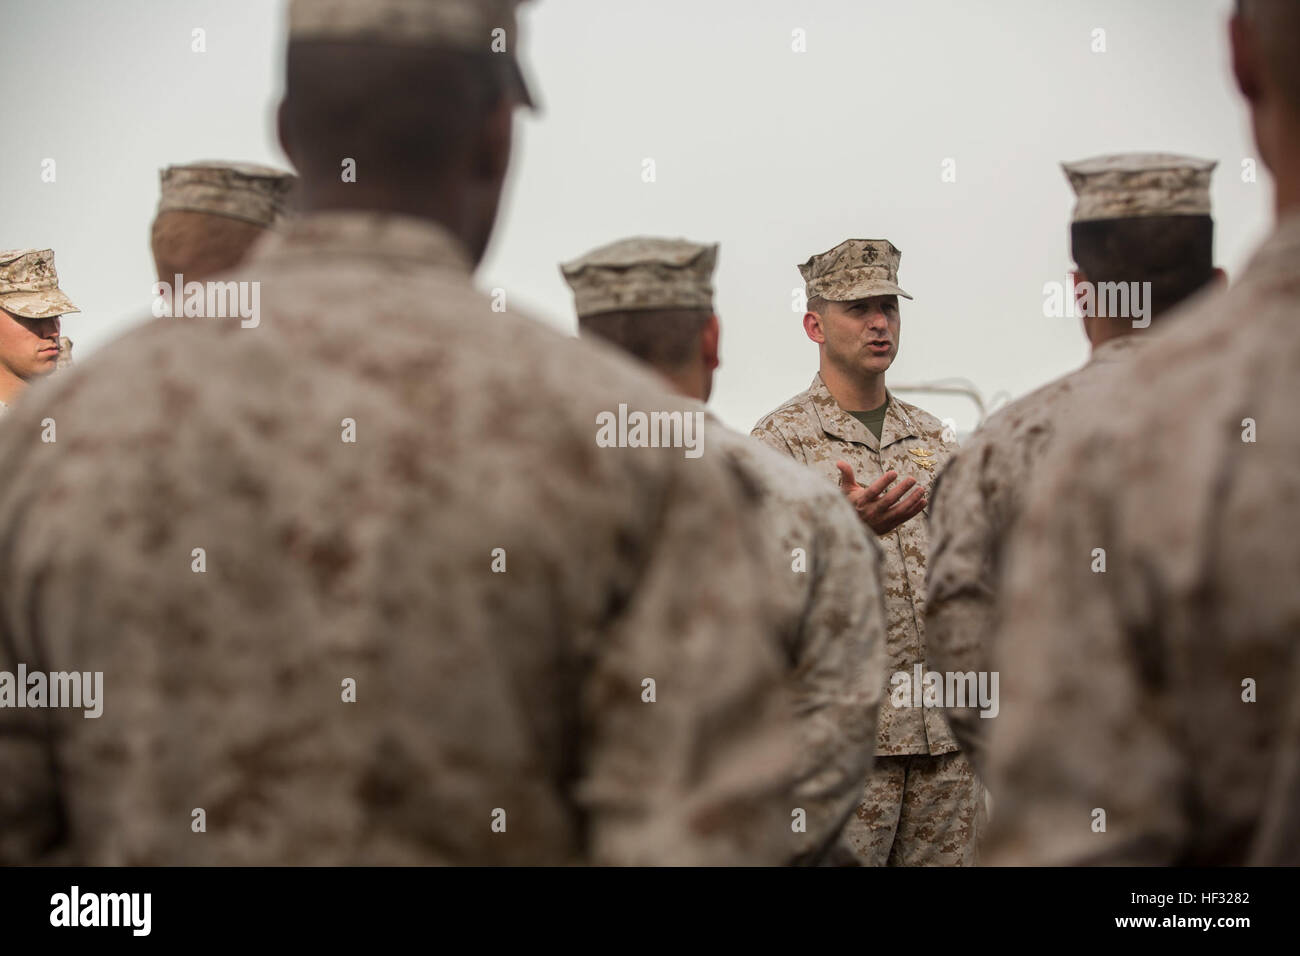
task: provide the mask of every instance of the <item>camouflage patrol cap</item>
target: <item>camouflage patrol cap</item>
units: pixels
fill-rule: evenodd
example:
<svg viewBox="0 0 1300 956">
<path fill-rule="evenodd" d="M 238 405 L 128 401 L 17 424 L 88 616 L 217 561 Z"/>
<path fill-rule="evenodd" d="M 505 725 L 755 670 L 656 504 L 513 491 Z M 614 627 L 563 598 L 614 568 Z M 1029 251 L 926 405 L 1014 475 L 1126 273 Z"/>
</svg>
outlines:
<svg viewBox="0 0 1300 956">
<path fill-rule="evenodd" d="M 0 252 L 0 306 L 9 312 L 26 318 L 42 319 L 81 311 L 59 290 L 53 250 L 41 250 L 27 249 Z"/>
<path fill-rule="evenodd" d="M 290 197 L 298 179 L 293 174 L 269 167 L 246 163 L 215 161 L 203 161 L 189 164 L 170 166 L 160 171 L 160 199 L 157 214 L 169 211 L 192 211 L 219 215 L 252 223 L 265 228 L 275 227 L 288 214 Z"/>
<path fill-rule="evenodd" d="M 396 44 L 423 45 L 489 53 L 501 52 L 509 61 L 511 75 L 521 102 L 532 109 L 534 102 L 517 59 L 517 26 L 516 9 L 523 0 L 291 0 L 289 15 L 289 40 L 357 40 Z"/>
<path fill-rule="evenodd" d="M 1102 156 L 1061 165 L 1078 198 L 1072 218 L 1073 222 L 1111 219 L 1182 215 L 1207 215 L 1211 214 L 1210 181 L 1216 161 L 1165 153 L 1132 153 Z"/>
<path fill-rule="evenodd" d="M 635 237 L 605 245 L 561 266 L 562 275 L 574 293 L 576 310 L 580 318 L 604 312 L 667 309 L 713 309 L 712 277 L 717 261 L 718 246 L 695 243 L 682 239 Z"/>
<path fill-rule="evenodd" d="M 840 302 L 857 300 L 873 296 L 897 295 L 912 299 L 897 283 L 901 252 L 888 240 L 848 239 L 824 253 L 812 256 L 798 268 L 805 281 L 807 297 Z"/>
</svg>

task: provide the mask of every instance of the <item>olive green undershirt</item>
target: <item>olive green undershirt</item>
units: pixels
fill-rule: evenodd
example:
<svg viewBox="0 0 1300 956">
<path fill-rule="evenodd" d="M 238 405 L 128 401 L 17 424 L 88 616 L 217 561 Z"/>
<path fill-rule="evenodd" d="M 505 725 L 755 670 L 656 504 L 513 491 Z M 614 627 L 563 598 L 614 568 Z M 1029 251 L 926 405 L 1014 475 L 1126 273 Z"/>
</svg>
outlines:
<svg viewBox="0 0 1300 956">
<path fill-rule="evenodd" d="M 875 409 L 863 411 L 846 411 L 851 416 L 855 418 L 872 432 L 878 441 L 881 439 L 884 421 L 889 403 L 888 397 L 884 404 Z"/>
</svg>

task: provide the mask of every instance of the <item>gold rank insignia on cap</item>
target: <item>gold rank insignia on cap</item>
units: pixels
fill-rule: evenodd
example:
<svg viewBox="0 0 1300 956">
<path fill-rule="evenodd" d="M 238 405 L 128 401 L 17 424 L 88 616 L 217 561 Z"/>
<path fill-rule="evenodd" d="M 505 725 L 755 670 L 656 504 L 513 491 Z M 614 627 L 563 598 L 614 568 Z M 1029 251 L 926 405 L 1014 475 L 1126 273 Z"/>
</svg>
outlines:
<svg viewBox="0 0 1300 956">
<path fill-rule="evenodd" d="M 899 295 L 909 299 L 914 298 L 897 284 L 901 251 L 887 240 L 848 239 L 828 251 L 811 257 L 798 268 L 806 283 L 806 297 L 839 302 L 851 301 L 881 295 Z"/>
<path fill-rule="evenodd" d="M 24 318 L 39 319 L 80 312 L 60 289 L 52 250 L 27 249 L 23 250 L 0 251 L 0 308 Z"/>
<path fill-rule="evenodd" d="M 574 293 L 576 310 L 579 318 L 606 312 L 671 309 L 690 309 L 713 310 L 713 275 L 717 262 L 718 244 L 701 244 L 682 239 L 636 237 L 616 241 L 560 266 L 563 277 Z"/>
<path fill-rule="evenodd" d="M 170 166 L 160 171 L 160 199 L 157 212 L 188 211 L 207 213 L 245 221 L 267 228 L 275 227 L 288 214 L 291 196 L 298 180 L 293 174 L 274 168 L 248 163 L 216 161 L 202 161 L 190 164 Z"/>
<path fill-rule="evenodd" d="M 1062 167 L 1077 197 L 1072 222 L 1114 219 L 1182 215 L 1209 215 L 1211 211 L 1210 182 L 1216 161 L 1165 153 L 1131 153 L 1102 156 L 1071 163 L 1063 163 Z"/>
</svg>

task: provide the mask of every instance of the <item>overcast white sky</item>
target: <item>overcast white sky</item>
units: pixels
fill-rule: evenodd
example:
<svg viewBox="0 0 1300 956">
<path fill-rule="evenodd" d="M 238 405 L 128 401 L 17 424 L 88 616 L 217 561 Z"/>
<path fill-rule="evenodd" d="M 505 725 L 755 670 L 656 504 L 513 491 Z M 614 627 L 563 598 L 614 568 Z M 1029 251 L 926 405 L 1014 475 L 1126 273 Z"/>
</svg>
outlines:
<svg viewBox="0 0 1300 956">
<path fill-rule="evenodd" d="M 1270 227 L 1271 181 L 1242 182 L 1242 161 L 1255 155 L 1245 108 L 1231 84 L 1226 39 L 1228 0 L 539 0 L 523 16 L 526 69 L 544 110 L 519 120 L 512 184 L 479 285 L 508 289 L 509 301 L 564 329 L 573 329 L 572 303 L 556 263 L 628 234 L 655 234 L 721 242 L 717 304 L 723 327 L 723 358 L 713 404 L 724 420 L 741 429 L 807 385 L 816 367 L 816 347 L 805 339 L 791 293 L 802 284 L 794 265 L 848 237 L 889 238 L 903 251 L 900 282 L 916 299 L 903 303 L 901 353 L 888 377 L 892 384 L 963 376 L 985 393 L 1019 395 L 1083 362 L 1087 346 L 1075 319 L 1044 319 L 1042 285 L 1065 277 L 1072 196 L 1058 162 L 1116 151 L 1162 150 L 1219 159 L 1214 185 L 1218 260 L 1233 273 Z M 0 248 L 53 247 L 64 291 L 84 310 L 64 320 L 80 358 L 146 317 L 153 277 L 148 241 L 160 166 L 209 157 L 288 165 L 275 139 L 273 116 L 283 82 L 284 0 L 0 0 L 0 65 L 6 132 L 0 154 Z M 961 399 L 906 396 L 968 429 L 974 408 Z M 206 53 L 190 52 L 194 28 L 206 30 Z M 56 160 L 57 182 L 41 182 L 41 163 Z M 957 182 L 942 182 L 942 163 L 955 159 Z M 642 182 L 642 162 L 655 160 L 657 182 Z M 792 50 L 794 30 L 806 31 L 806 53 Z M 1105 52 L 1092 52 L 1096 29 L 1105 30 Z"/>
</svg>

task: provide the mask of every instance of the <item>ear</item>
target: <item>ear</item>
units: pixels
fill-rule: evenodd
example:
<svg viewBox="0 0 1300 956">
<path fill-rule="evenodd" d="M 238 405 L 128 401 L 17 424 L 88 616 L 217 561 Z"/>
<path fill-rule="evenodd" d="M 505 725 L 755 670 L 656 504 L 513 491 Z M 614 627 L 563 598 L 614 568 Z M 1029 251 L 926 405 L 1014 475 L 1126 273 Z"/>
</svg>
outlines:
<svg viewBox="0 0 1300 956">
<path fill-rule="evenodd" d="M 1248 102 L 1254 103 L 1258 101 L 1261 91 L 1259 61 L 1252 25 L 1240 16 L 1235 16 L 1230 21 L 1229 28 L 1232 68 L 1238 87 Z"/>
<path fill-rule="evenodd" d="M 483 179 L 495 183 L 504 179 L 509 166 L 512 148 L 514 112 L 516 104 L 512 97 L 503 94 L 484 119 L 480 136 L 476 170 Z"/>
<path fill-rule="evenodd" d="M 701 357 L 707 369 L 711 371 L 717 369 L 720 365 L 719 349 L 720 337 L 720 326 L 717 314 L 712 314 L 701 333 L 700 341 Z"/>
<path fill-rule="evenodd" d="M 277 137 L 282 149 L 295 168 L 299 168 L 298 157 L 294 155 L 294 149 L 287 131 L 286 110 L 285 100 L 281 100 L 277 108 L 276 119 Z"/>
<path fill-rule="evenodd" d="M 1068 273 L 1074 293 L 1076 305 L 1080 305 L 1084 294 L 1081 287 L 1088 282 L 1086 274 L 1080 269 L 1076 267 L 1074 270 Z"/>
<path fill-rule="evenodd" d="M 819 345 L 825 343 L 825 336 L 820 315 L 811 311 L 807 311 L 803 317 L 803 327 L 808 338 Z"/>
<path fill-rule="evenodd" d="M 1076 266 L 1075 269 L 1068 273 L 1073 290 L 1076 304 L 1076 315 L 1079 316 L 1081 327 L 1089 341 L 1093 342 L 1092 317 L 1085 313 L 1083 300 L 1085 295 L 1083 288 L 1088 281 L 1086 274 Z"/>
<path fill-rule="evenodd" d="M 1210 282 L 1212 288 L 1216 290 L 1221 290 L 1227 288 L 1229 281 L 1228 275 L 1224 269 L 1216 266 L 1213 270 Z"/>
</svg>

